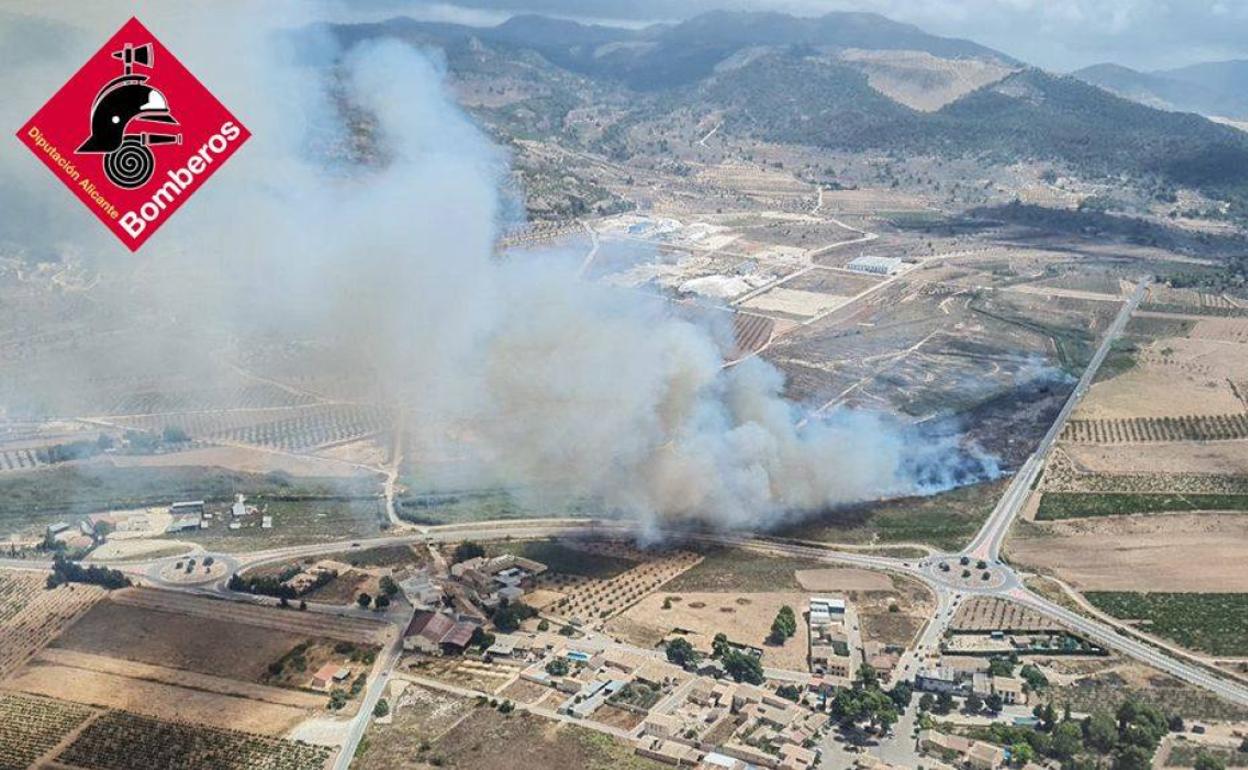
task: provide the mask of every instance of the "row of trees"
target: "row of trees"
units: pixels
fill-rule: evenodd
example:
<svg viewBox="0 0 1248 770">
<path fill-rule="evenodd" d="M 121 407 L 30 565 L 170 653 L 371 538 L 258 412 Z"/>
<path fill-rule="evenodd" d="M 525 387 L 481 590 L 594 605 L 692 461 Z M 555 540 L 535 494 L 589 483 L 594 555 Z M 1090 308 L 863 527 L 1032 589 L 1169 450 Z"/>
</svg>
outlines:
<svg viewBox="0 0 1248 770">
<path fill-rule="evenodd" d="M 84 567 L 59 553 L 54 557 L 52 574 L 48 576 L 46 584 L 49 589 L 68 583 L 80 583 L 98 585 L 110 590 L 131 586 L 131 580 L 120 571 L 96 565 Z"/>
</svg>

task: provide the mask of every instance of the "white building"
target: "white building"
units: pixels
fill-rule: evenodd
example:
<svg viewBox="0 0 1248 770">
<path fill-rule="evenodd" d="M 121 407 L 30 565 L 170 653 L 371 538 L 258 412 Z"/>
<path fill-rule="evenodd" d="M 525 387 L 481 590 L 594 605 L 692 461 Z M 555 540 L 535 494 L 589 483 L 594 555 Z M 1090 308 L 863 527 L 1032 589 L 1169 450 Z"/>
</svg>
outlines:
<svg viewBox="0 0 1248 770">
<path fill-rule="evenodd" d="M 902 259 L 894 257 L 862 256 L 850 261 L 847 265 L 847 269 L 858 272 L 882 275 L 894 275 L 905 269 L 905 264 Z"/>
</svg>

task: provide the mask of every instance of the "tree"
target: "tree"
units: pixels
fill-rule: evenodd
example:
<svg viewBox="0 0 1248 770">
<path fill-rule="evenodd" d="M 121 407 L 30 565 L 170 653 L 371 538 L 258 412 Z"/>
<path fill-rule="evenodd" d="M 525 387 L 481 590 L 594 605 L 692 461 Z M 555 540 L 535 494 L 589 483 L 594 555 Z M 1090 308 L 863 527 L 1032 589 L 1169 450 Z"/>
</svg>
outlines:
<svg viewBox="0 0 1248 770">
<path fill-rule="evenodd" d="M 858 668 L 856 672 L 855 686 L 861 688 L 878 688 L 879 682 L 879 675 L 875 668 L 864 662 Z"/>
<path fill-rule="evenodd" d="M 357 604 L 363 609 L 367 609 L 372 603 L 372 598 L 368 593 L 362 592 L 357 597 Z"/>
<path fill-rule="evenodd" d="M 731 646 L 725 633 L 720 632 L 715 635 L 712 642 L 712 657 L 717 658 L 723 658 L 726 654 L 732 650 Z"/>
<path fill-rule="evenodd" d="M 1217 756 L 1202 751 L 1197 757 L 1194 764 L 1194 770 L 1226 770 L 1226 764 L 1225 760 Z"/>
<path fill-rule="evenodd" d="M 930 693 L 924 693 L 919 700 L 918 708 L 924 712 L 928 712 L 932 711 L 935 705 L 935 697 Z"/>
<path fill-rule="evenodd" d="M 299 611 L 306 611 L 308 607 L 306 600 L 300 600 L 298 607 Z"/>
<path fill-rule="evenodd" d="M 386 699 L 383 698 L 378 700 L 373 710 L 373 716 L 376 718 L 384 717 L 389 714 L 389 707 Z"/>
<path fill-rule="evenodd" d="M 1048 682 L 1047 678 L 1036 666 L 1028 664 L 1023 666 L 1020 671 L 1020 677 L 1025 680 L 1029 688 L 1033 691 L 1038 691 L 1042 690 L 1048 686 Z"/>
<path fill-rule="evenodd" d="M 376 609 L 382 610 L 386 610 L 389 606 L 391 602 L 389 597 L 383 594 L 377 596 L 374 600 L 374 605 Z"/>
<path fill-rule="evenodd" d="M 748 653 L 731 650 L 721 657 L 721 659 L 728 674 L 732 676 L 735 681 L 739 682 L 743 681 L 752 684 L 762 684 L 765 679 L 760 660 Z"/>
<path fill-rule="evenodd" d="M 1062 760 L 1070 759 L 1082 751 L 1083 732 L 1079 725 L 1071 721 L 1064 721 L 1054 729 L 1050 746 L 1050 751 L 1053 756 Z"/>
<path fill-rule="evenodd" d="M 1031 745 L 1024 741 L 1014 742 L 1010 747 L 1011 762 L 1017 767 L 1022 767 L 1031 761 L 1035 756 L 1035 752 Z"/>
<path fill-rule="evenodd" d="M 453 552 L 452 563 L 457 563 L 471 559 L 485 556 L 485 550 L 483 546 L 478 543 L 471 541 L 465 541 L 458 544 Z"/>
<path fill-rule="evenodd" d="M 686 668 L 697 663 L 698 654 L 689 641 L 682 637 L 678 637 L 668 642 L 666 649 L 666 654 L 668 661 L 679 666 Z"/>
<path fill-rule="evenodd" d="M 942 692 L 937 696 L 934 712 L 941 715 L 949 714 L 953 709 L 954 703 L 951 695 L 947 692 Z"/>
<path fill-rule="evenodd" d="M 553 676 L 561 677 L 567 675 L 569 671 L 567 660 L 561 657 L 556 657 L 546 665 L 545 670 Z"/>
<path fill-rule="evenodd" d="M 964 710 L 969 714 L 976 714 L 982 710 L 983 706 L 983 701 L 981 697 L 975 693 L 971 693 L 964 701 Z"/>
<path fill-rule="evenodd" d="M 510 633 L 517 630 L 523 621 L 537 614 L 536 610 L 522 602 L 501 602 L 491 618 L 495 626 L 504 633 Z"/>
<path fill-rule="evenodd" d="M 797 702 L 800 698 L 800 689 L 795 685 L 786 683 L 777 688 L 777 694 L 780 696 L 792 701 Z"/>
<path fill-rule="evenodd" d="M 162 434 L 162 440 L 166 443 L 181 443 L 189 441 L 190 437 L 184 429 L 178 426 L 169 425 L 164 428 Z"/>
<path fill-rule="evenodd" d="M 899 711 L 908 707 L 912 699 L 913 693 L 913 689 L 909 683 L 903 681 L 897 683 L 888 693 Z"/>
<path fill-rule="evenodd" d="M 995 714 L 1000 713 L 1004 706 L 1004 702 L 1003 698 L 1000 694 L 993 692 L 985 700 L 984 704 L 986 709 L 990 712 Z"/>
<path fill-rule="evenodd" d="M 772 644 L 782 645 L 787 639 L 795 634 L 797 629 L 796 616 L 792 608 L 785 604 L 779 610 L 772 624 L 768 642 Z"/>
<path fill-rule="evenodd" d="M 379 587 L 385 597 L 394 597 L 399 591 L 399 586 L 393 579 L 391 576 L 386 575 L 380 578 L 379 583 Z"/>
<path fill-rule="evenodd" d="M 1106 712 L 1097 710 L 1093 712 L 1084 722 L 1083 728 L 1084 738 L 1088 746 L 1102 754 L 1109 754 L 1116 744 L 1118 737 L 1118 730 L 1113 718 Z"/>
<path fill-rule="evenodd" d="M 1152 753 L 1139 746 L 1126 746 L 1116 753 L 1112 766 L 1113 770 L 1150 770 Z"/>
</svg>

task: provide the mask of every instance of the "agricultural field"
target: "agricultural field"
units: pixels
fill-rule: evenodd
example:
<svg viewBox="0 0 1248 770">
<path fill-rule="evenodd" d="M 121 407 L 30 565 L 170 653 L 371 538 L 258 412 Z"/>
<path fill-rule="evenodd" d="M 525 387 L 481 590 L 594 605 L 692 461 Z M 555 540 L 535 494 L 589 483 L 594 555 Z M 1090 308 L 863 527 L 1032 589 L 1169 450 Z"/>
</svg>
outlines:
<svg viewBox="0 0 1248 770">
<path fill-rule="evenodd" d="M 955 632 L 988 632 L 995 631 L 1018 632 L 1043 632 L 1060 630 L 1062 626 L 1047 617 L 1004 599 L 993 597 L 975 597 L 960 606 L 950 624 L 950 628 Z"/>
<path fill-rule="evenodd" d="M 209 674 L 228 671 L 231 678 L 259 683 L 265 679 L 269 665 L 283 657 L 306 637 L 280 629 L 157 610 L 107 600 L 97 605 L 52 644 L 54 649 L 115 657 L 131 661 Z M 247 655 L 239 655 L 239 650 L 247 650 Z M 214 608 L 222 602 L 212 602 Z"/>
<path fill-rule="evenodd" d="M 99 587 L 86 585 L 67 585 L 51 590 L 45 588 L 46 574 L 36 572 L 0 571 L 0 679 L 13 672 L 105 596 L 105 591 Z"/>
<path fill-rule="evenodd" d="M 687 592 L 721 592 L 802 591 L 803 587 L 797 580 L 796 573 L 800 570 L 818 570 L 828 567 L 826 563 L 817 560 L 782 556 L 772 556 L 754 551 L 722 548 L 705 551 L 701 562 L 662 586 L 662 593 L 673 594 Z"/>
<path fill-rule="evenodd" d="M 622 553 L 635 558 L 639 556 L 634 550 L 620 543 L 585 545 L 593 550 L 587 556 L 629 564 L 623 572 L 610 571 L 610 577 L 594 578 L 559 572 L 547 572 L 539 578 L 537 585 L 545 597 L 541 608 L 549 614 L 597 627 L 608 619 L 653 596 L 651 592 L 699 562 L 700 556 L 688 551 L 665 551 L 654 553 L 635 561 L 619 558 Z"/>
<path fill-rule="evenodd" d="M 1036 510 L 1035 521 L 1044 521 L 1088 517 L 1159 513 L 1205 511 L 1248 511 L 1248 495 L 1183 494 L 1083 493 L 1053 492 L 1043 492 Z"/>
<path fill-rule="evenodd" d="M 631 745 L 600 732 L 520 712 L 503 715 L 487 707 L 477 707 L 441 733 L 409 728 L 422 723 L 397 719 L 391 725 L 374 727 L 357 763 L 364 770 L 415 770 L 432 766 L 468 770 L 506 766 L 515 770 L 547 770 L 551 768 L 576 768 L 586 770 L 661 770 L 668 766 L 634 755 Z"/>
<path fill-rule="evenodd" d="M 99 707 L 248 733 L 279 736 L 327 708 L 327 694 L 309 689 L 313 671 L 328 662 L 348 666 L 355 676 L 369 670 L 387 627 L 380 624 L 347 618 L 333 618 L 252 605 L 244 605 L 147 589 L 127 589 L 100 603 L 5 681 L 11 690 Z"/>
<path fill-rule="evenodd" d="M 1248 592 L 1248 572 L 1241 568 L 1248 558 L 1248 516 L 1232 513 L 1180 513 L 1143 516 L 1100 516 L 1033 522 L 1018 520 L 1005 547 L 1008 559 L 1016 566 L 1059 578 L 1080 591 Z"/>
<path fill-rule="evenodd" d="M 0 723 L 5 727 L 0 733 L 0 770 L 25 770 L 50 751 L 94 714 L 92 709 L 75 704 L 5 692 L 0 694 Z"/>
<path fill-rule="evenodd" d="M 380 484 L 371 477 L 350 479 L 309 477 L 293 477 L 283 473 L 257 474 L 227 471 L 211 467 L 116 467 L 106 464 L 89 463 L 44 468 L 35 471 L 0 475 L 0 533 L 23 533 L 41 536 L 46 525 L 71 517 L 107 510 L 123 510 L 166 505 L 175 500 L 200 499 L 211 501 L 230 501 L 241 490 L 251 496 L 281 498 L 339 498 L 345 496 L 374 496 L 380 493 Z"/>
<path fill-rule="evenodd" d="M 211 770 L 322 770 L 330 754 L 328 748 L 238 731 L 162 720 L 122 711 L 111 711 L 94 721 L 57 757 L 58 761 L 90 770 L 142 770 L 183 767 Z"/>
<path fill-rule="evenodd" d="M 1097 608 L 1143 631 L 1174 642 L 1192 651 L 1224 657 L 1248 657 L 1248 593 L 1099 592 L 1091 591 L 1083 594 Z"/>
<path fill-rule="evenodd" d="M 1203 689 L 1185 683 L 1140 665 L 1110 662 L 1104 669 L 1078 678 L 1069 685 L 1050 685 L 1049 692 L 1055 706 L 1059 711 L 1068 704 L 1073 711 L 1085 713 L 1097 710 L 1114 711 L 1120 704 L 1129 699 L 1154 704 L 1165 713 L 1178 713 L 1189 719 L 1240 721 L 1248 719 L 1248 709 L 1231 703 Z"/>
<path fill-rule="evenodd" d="M 356 538 L 376 537 L 387 522 L 384 500 L 380 496 L 358 497 L 340 497 L 293 499 L 269 498 L 258 496 L 248 498 L 248 504 L 258 508 L 257 514 L 247 516 L 238 530 L 228 528 L 230 517 L 223 512 L 207 528 L 177 533 L 177 539 L 200 544 L 206 549 L 237 552 Z M 263 516 L 272 516 L 272 527 L 267 529 L 261 526 Z"/>
<path fill-rule="evenodd" d="M 1071 420 L 1064 429 L 1061 437 L 1063 441 L 1076 442 L 1119 444 L 1125 443 L 1229 440 L 1248 438 L 1248 413 L 1240 412 L 1231 414 L 1166 417 L 1144 417 L 1100 420 L 1078 419 Z"/>
</svg>

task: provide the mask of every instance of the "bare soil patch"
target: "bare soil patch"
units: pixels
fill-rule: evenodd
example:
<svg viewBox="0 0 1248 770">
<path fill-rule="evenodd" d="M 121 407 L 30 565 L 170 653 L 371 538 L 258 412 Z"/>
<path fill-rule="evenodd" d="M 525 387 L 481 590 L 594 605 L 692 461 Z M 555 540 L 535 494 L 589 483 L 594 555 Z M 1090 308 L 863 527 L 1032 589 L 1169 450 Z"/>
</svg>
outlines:
<svg viewBox="0 0 1248 770">
<path fill-rule="evenodd" d="M 1113 516 L 1058 521 L 1020 527 L 1007 546 L 1012 562 L 1058 576 L 1080 590 L 1131 591 L 1248 592 L 1248 572 L 1241 566 L 1248 562 L 1248 516 L 1229 514 L 1178 514 L 1141 516 Z"/>
<path fill-rule="evenodd" d="M 282 735 L 309 714 L 304 709 L 253 700 L 246 698 L 188 689 L 178 686 L 35 661 L 6 682 L 6 687 L 24 692 L 103 707 L 122 709 L 159 718 L 191 722 L 269 735 Z"/>
<path fill-rule="evenodd" d="M 794 576 L 803 589 L 813 591 L 859 591 L 880 590 L 887 591 L 893 589 L 893 583 L 888 575 L 879 571 L 851 568 L 823 568 L 825 569 L 797 570 Z"/>
<path fill-rule="evenodd" d="M 90 654 L 116 657 L 131 661 L 162 666 L 256 682 L 263 678 L 269 664 L 277 660 L 306 638 L 285 631 L 160 611 L 110 602 L 104 602 L 96 606 L 53 644 L 55 648 Z"/>
<path fill-rule="evenodd" d="M 640 645 L 650 643 L 657 634 L 661 639 L 677 629 L 684 629 L 685 637 L 699 650 L 710 652 L 712 640 L 716 633 L 725 633 L 731 641 L 763 647 L 763 665 L 804 671 L 807 666 L 808 629 L 804 620 L 799 620 L 797 633 L 781 647 L 765 645 L 772 621 L 782 605 L 789 605 L 800 617 L 806 606 L 808 594 L 786 592 L 737 594 L 725 593 L 681 593 L 681 602 L 672 602 L 669 609 L 663 609 L 667 593 L 659 592 L 646 597 L 623 614 L 626 623 L 609 622 L 606 629 Z M 735 602 L 739 598 L 749 599 L 749 604 L 742 605 Z"/>
</svg>

